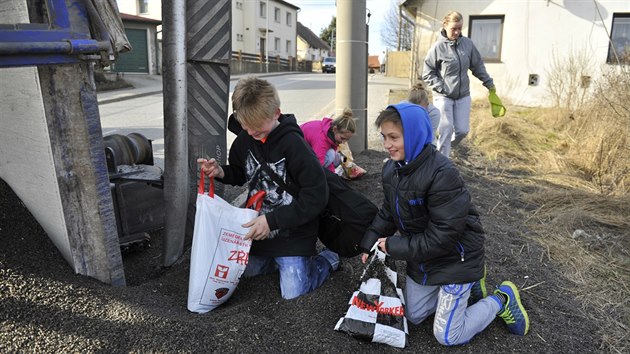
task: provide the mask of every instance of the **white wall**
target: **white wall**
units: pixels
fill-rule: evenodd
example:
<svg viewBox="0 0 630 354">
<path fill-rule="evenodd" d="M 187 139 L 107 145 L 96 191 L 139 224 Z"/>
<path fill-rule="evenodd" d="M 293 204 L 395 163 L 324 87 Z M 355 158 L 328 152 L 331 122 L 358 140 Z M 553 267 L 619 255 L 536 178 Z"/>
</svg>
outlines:
<svg viewBox="0 0 630 354">
<path fill-rule="evenodd" d="M 308 43 L 300 37 L 298 35 L 297 40 L 297 56 L 299 60 L 315 61 L 313 62 L 324 60 L 322 59 L 330 55 L 327 50 L 314 48 L 310 47 Z"/>
<path fill-rule="evenodd" d="M 158 20 L 162 20 L 161 4 L 161 0 L 148 0 L 148 6 L 147 8 L 148 12 L 144 13 L 139 13 L 138 0 L 116 0 L 119 10 L 119 12 L 134 15 Z"/>
<path fill-rule="evenodd" d="M 293 8 L 272 0 L 233 0 L 232 5 L 233 12 L 232 16 L 233 20 L 232 29 L 232 41 L 233 51 L 240 50 L 246 53 L 256 54 L 261 51 L 260 43 L 260 39 L 268 37 L 266 41 L 267 53 L 270 58 L 277 55 L 285 59 L 292 57 L 296 57 L 297 43 L 297 11 Z M 259 7 L 261 1 L 267 3 L 267 12 L 266 17 L 261 17 Z M 276 23 L 274 14 L 275 8 L 280 8 L 280 21 Z M 291 13 L 291 24 L 287 26 L 286 17 L 287 12 Z M 275 50 L 275 40 L 277 37 L 280 41 L 280 46 L 279 50 Z M 243 41 L 238 41 L 236 37 L 240 30 L 243 35 Z M 286 49 L 286 40 L 292 41 L 288 53 Z M 242 10 L 237 9 L 236 2 L 242 2 Z M 264 30 L 269 27 L 269 34 Z"/>
<path fill-rule="evenodd" d="M 467 2 L 448 0 L 420 1 L 416 21 L 417 50 L 420 67 L 430 45 L 434 42 L 438 32 L 441 28 L 441 19 L 451 10 L 460 11 L 464 16 L 463 34 L 468 37 L 469 15 L 504 15 L 503 44 L 500 63 L 486 63 L 486 68 L 494 80 L 499 96 L 509 98 L 513 104 L 533 106 L 551 104 L 547 87 L 550 70 L 554 67 L 553 62 L 562 62 L 571 56 L 581 53 L 592 59 L 591 72 L 594 79 L 605 69 L 610 67 L 606 62 L 609 38 L 607 33 L 611 30 L 613 13 L 630 12 L 630 0 L 604 0 L 596 2 L 585 0 L 477 1 Z M 471 87 L 473 99 L 487 96 L 487 90 L 471 75 Z M 537 86 L 528 86 L 529 74 L 539 74 L 539 82 Z"/>
<path fill-rule="evenodd" d="M 133 23 L 125 22 L 125 28 L 143 29 L 147 29 L 147 47 L 151 53 L 148 54 L 149 62 L 149 74 L 156 74 L 161 73 L 161 53 L 162 25 L 154 26 L 148 26 L 148 24 Z M 140 13 L 140 9 L 138 5 L 138 0 L 117 0 L 117 5 L 120 13 L 123 13 L 162 21 L 161 0 L 148 0 L 147 13 Z"/>
</svg>

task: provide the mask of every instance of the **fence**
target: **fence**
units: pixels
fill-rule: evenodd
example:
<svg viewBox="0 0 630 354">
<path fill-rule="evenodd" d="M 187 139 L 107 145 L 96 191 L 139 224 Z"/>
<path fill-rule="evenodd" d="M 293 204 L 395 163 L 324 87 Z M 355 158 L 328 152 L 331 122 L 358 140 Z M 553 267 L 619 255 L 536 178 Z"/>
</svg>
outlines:
<svg viewBox="0 0 630 354">
<path fill-rule="evenodd" d="M 409 78 L 411 69 L 411 51 L 391 51 L 387 53 L 386 70 L 386 74 L 387 76 L 403 78 Z"/>
<path fill-rule="evenodd" d="M 287 59 L 279 57 L 281 56 L 268 57 L 268 62 L 265 61 L 265 57 L 260 54 L 245 53 L 241 51 L 233 51 L 230 66 L 231 74 L 235 75 L 237 74 L 256 73 L 275 72 L 300 71 L 311 72 L 313 64 L 312 61 L 298 61 L 295 57 L 290 57 Z"/>
</svg>

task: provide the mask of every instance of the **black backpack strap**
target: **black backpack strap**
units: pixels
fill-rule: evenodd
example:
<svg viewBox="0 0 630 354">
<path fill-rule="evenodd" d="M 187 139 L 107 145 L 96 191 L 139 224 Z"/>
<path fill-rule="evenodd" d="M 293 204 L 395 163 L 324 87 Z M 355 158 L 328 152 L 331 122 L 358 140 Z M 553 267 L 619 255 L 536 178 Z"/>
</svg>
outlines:
<svg viewBox="0 0 630 354">
<path fill-rule="evenodd" d="M 261 156 L 258 151 L 257 152 L 255 148 L 251 150 L 253 155 L 257 159 L 260 164 L 261 169 L 265 171 L 272 180 L 275 183 L 281 188 L 285 190 L 295 198 L 297 198 L 298 192 L 294 185 L 287 185 L 277 173 L 270 168 L 268 164 Z M 252 182 L 254 179 L 252 177 Z"/>
</svg>

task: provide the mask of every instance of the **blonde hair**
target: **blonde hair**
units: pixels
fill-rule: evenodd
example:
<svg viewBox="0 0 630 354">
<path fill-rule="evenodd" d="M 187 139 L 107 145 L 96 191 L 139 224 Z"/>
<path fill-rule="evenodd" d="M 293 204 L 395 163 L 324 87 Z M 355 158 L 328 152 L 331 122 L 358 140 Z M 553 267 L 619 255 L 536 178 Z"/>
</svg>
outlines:
<svg viewBox="0 0 630 354">
<path fill-rule="evenodd" d="M 460 13 L 456 11 L 451 11 L 443 18 L 442 23 L 444 27 L 449 23 L 456 23 L 462 21 L 463 21 L 463 15 Z"/>
<path fill-rule="evenodd" d="M 429 104 L 429 97 L 427 91 L 426 91 L 424 82 L 419 81 L 410 89 L 409 94 L 407 100 L 412 103 L 419 105 L 426 108 Z"/>
<path fill-rule="evenodd" d="M 240 79 L 235 87 L 232 97 L 232 105 L 237 121 L 250 127 L 257 128 L 261 126 L 265 121 L 274 117 L 280 106 L 280 100 L 276 88 L 266 80 L 251 76 L 246 78 Z"/>
<path fill-rule="evenodd" d="M 346 106 L 343 111 L 342 115 L 333 121 L 331 127 L 336 127 L 338 132 L 343 133 L 344 131 L 348 131 L 354 134 L 356 131 L 356 122 L 354 121 L 353 114 L 352 110 Z"/>
</svg>

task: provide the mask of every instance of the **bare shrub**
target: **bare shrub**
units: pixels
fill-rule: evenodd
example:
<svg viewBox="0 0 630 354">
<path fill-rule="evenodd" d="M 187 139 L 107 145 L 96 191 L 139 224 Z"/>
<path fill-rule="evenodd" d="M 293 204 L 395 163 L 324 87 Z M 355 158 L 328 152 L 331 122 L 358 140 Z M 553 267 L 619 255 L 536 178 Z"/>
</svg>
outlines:
<svg viewBox="0 0 630 354">
<path fill-rule="evenodd" d="M 579 51 L 572 51 L 562 58 L 555 50 L 552 54 L 552 62 L 551 66 L 547 71 L 547 88 L 555 106 L 572 112 L 581 107 L 587 98 L 590 85 L 591 76 L 595 68 L 592 55 L 585 50 Z"/>
<path fill-rule="evenodd" d="M 567 154 L 567 159 L 579 169 L 583 171 L 594 184 L 598 186 L 600 193 L 609 194 L 625 194 L 630 192 L 630 92 L 630 69 L 621 67 L 614 67 L 611 71 L 603 75 L 597 82 L 593 97 L 579 110 L 575 112 L 574 117 L 575 121 L 566 132 L 576 143 L 572 144 Z"/>
</svg>

